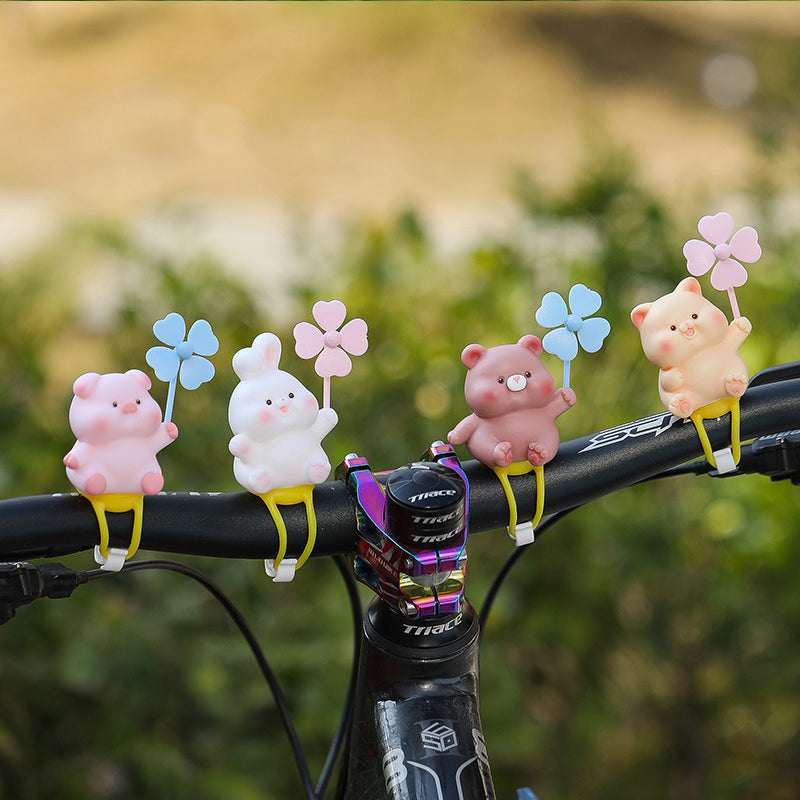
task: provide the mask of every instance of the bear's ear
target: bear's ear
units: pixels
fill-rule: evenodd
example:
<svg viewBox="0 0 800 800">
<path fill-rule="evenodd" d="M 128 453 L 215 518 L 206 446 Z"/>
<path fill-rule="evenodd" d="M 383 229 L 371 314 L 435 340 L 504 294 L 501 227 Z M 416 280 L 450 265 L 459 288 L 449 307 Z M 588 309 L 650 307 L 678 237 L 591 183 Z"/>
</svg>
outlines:
<svg viewBox="0 0 800 800">
<path fill-rule="evenodd" d="M 640 330 L 646 316 L 650 310 L 653 304 L 652 302 L 648 302 L 636 306 L 631 312 L 631 319 L 634 325 Z"/>
<path fill-rule="evenodd" d="M 91 372 L 83 375 L 76 379 L 73 385 L 73 391 L 76 396 L 84 399 L 90 396 L 94 390 L 101 377 L 97 372 Z"/>
<path fill-rule="evenodd" d="M 466 366 L 468 370 L 471 370 L 482 356 L 486 353 L 486 348 L 479 344 L 472 343 L 464 348 L 461 354 L 462 363 Z"/>
<path fill-rule="evenodd" d="M 694 277 L 687 277 L 680 282 L 674 292 L 691 292 L 702 296 L 702 290 L 699 281 Z"/>
<path fill-rule="evenodd" d="M 132 377 L 147 391 L 151 390 L 152 383 L 149 377 L 143 371 L 136 369 L 133 369 L 126 371 L 125 375 Z"/>
<path fill-rule="evenodd" d="M 518 340 L 518 344 L 533 352 L 538 358 L 543 352 L 543 346 L 541 340 L 535 335 L 528 334 L 523 336 Z"/>
</svg>

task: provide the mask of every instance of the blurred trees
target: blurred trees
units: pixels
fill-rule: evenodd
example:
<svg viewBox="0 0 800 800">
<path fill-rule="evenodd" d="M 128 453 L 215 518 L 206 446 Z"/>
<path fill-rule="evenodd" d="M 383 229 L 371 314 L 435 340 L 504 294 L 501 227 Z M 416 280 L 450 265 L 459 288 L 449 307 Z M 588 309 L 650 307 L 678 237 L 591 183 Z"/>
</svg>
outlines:
<svg viewBox="0 0 800 800">
<path fill-rule="evenodd" d="M 800 551 L 795 528 L 800 502 L 796 488 L 753 478 L 714 482 L 684 478 L 634 488 L 571 515 L 524 556 L 499 598 L 484 640 L 482 687 L 485 731 L 499 798 L 526 784 L 546 798 L 791 798 L 800 780 L 800 644 L 800 596 L 795 587 Z M 628 154 L 606 143 L 563 194 L 550 197 L 526 174 L 513 187 L 520 214 L 515 225 L 454 255 L 443 254 L 419 213 L 409 210 L 387 221 L 352 221 L 325 279 L 298 288 L 291 302 L 299 319 L 309 319 L 313 300 L 339 297 L 370 325 L 370 349 L 332 390 L 341 423 L 325 442 L 334 463 L 355 449 L 379 470 L 412 460 L 465 414 L 459 352 L 471 340 L 496 345 L 539 330 L 532 317 L 543 293 L 582 282 L 601 293 L 613 331 L 600 354 L 580 354 L 572 369 L 579 405 L 560 420 L 564 439 L 658 411 L 655 369 L 645 361 L 628 314 L 633 305 L 669 291 L 686 273 L 680 250 L 702 214 L 719 211 L 702 203 L 678 211 L 640 185 Z M 126 574 L 79 589 L 69 603 L 46 601 L 21 609 L 0 635 L 0 798 L 282 798 L 300 796 L 277 711 L 247 651 L 220 610 L 196 586 L 174 575 Z M 319 378 L 293 354 L 291 333 L 263 315 L 243 284 L 209 259 L 166 260 L 150 252 L 120 226 L 100 223 L 71 227 L 33 258 L 0 273 L 0 485 L 5 496 L 67 490 L 61 459 L 73 441 L 66 421 L 72 380 L 83 371 L 143 367 L 153 321 L 171 310 L 210 320 L 221 342 L 216 380 L 193 393 L 179 393 L 174 416 L 182 435 L 161 457 L 168 490 L 236 490 L 228 452 L 227 401 L 235 382 L 229 358 L 262 330 L 275 330 L 285 343 L 282 365 L 318 392 Z M 287 693 L 315 772 L 322 762 L 345 690 L 351 645 L 346 598 L 332 565 L 312 561 L 285 587 L 268 582 L 260 565 L 193 559 L 236 599 L 256 629 Z M 798 356 L 796 234 L 782 229 L 769 197 L 760 197 L 756 218 L 735 220 L 759 228 L 764 255 L 738 296 L 755 329 L 743 351 L 752 370 Z M 470 541 L 470 595 L 476 605 L 511 547 L 503 532 Z M 704 283 L 705 293 L 727 310 L 727 300 Z M 87 554 L 69 562 L 87 568 Z"/>
</svg>

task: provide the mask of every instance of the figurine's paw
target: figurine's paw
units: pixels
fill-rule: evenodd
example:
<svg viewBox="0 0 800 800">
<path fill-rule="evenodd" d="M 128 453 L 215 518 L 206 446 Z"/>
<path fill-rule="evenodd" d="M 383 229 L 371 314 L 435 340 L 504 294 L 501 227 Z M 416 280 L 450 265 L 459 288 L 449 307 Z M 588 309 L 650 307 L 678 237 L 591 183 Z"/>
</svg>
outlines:
<svg viewBox="0 0 800 800">
<path fill-rule="evenodd" d="M 500 442 L 495 447 L 493 451 L 493 458 L 495 466 L 506 467 L 512 462 L 512 446 L 510 442 Z"/>
<path fill-rule="evenodd" d="M 229 441 L 229 452 L 234 456 L 240 458 L 245 458 L 250 450 L 250 446 L 246 437 L 242 434 L 237 434 Z"/>
<path fill-rule="evenodd" d="M 66 467 L 73 470 L 77 470 L 79 467 L 79 462 L 77 457 L 71 452 L 64 456 L 63 462 Z"/>
<path fill-rule="evenodd" d="M 731 397 L 741 397 L 744 393 L 747 387 L 747 380 L 745 376 L 739 375 L 728 375 L 725 379 L 724 385 L 726 394 Z"/>
<path fill-rule="evenodd" d="M 94 496 L 103 494 L 106 490 L 107 484 L 106 478 L 100 473 L 93 473 L 86 478 L 84 490 L 86 494 Z"/>
<path fill-rule="evenodd" d="M 752 323 L 745 317 L 740 317 L 735 319 L 732 324 L 736 325 L 745 335 L 749 334 L 752 330 Z"/>
<path fill-rule="evenodd" d="M 675 394 L 671 399 L 668 405 L 667 410 L 671 412 L 675 417 L 685 418 L 689 417 L 694 410 L 694 405 L 686 395 L 682 394 Z"/>
<path fill-rule="evenodd" d="M 559 391 L 563 399 L 566 403 L 568 407 L 572 407 L 576 403 L 577 397 L 575 391 L 570 387 L 562 387 Z"/>
<path fill-rule="evenodd" d="M 248 481 L 248 487 L 254 494 L 265 494 L 273 487 L 273 481 L 268 471 L 263 470 L 252 473 Z"/>
<path fill-rule="evenodd" d="M 177 438 L 178 434 L 178 427 L 174 422 L 170 421 L 165 423 L 165 429 L 169 437 L 173 440 Z"/>
<path fill-rule="evenodd" d="M 157 494 L 163 487 L 164 483 L 164 479 L 162 474 L 158 472 L 148 472 L 142 477 L 141 486 L 143 493 L 149 495 Z"/>
<path fill-rule="evenodd" d="M 531 442 L 528 447 L 528 461 L 535 466 L 541 466 L 548 462 L 552 457 L 549 449 L 540 443 L 536 442 Z"/>
<path fill-rule="evenodd" d="M 330 472 L 330 465 L 325 462 L 314 462 L 309 465 L 307 472 L 310 483 L 317 484 L 322 483 L 328 476 Z"/>
</svg>

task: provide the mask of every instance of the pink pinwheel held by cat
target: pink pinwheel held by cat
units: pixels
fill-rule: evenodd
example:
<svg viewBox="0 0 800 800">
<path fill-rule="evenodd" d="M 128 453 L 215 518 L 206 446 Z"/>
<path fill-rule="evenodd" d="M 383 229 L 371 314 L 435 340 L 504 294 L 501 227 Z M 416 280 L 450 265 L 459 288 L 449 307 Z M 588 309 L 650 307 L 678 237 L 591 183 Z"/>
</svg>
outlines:
<svg viewBox="0 0 800 800">
<path fill-rule="evenodd" d="M 756 230 L 751 227 L 744 227 L 733 233 L 734 224 L 733 217 L 726 212 L 720 212 L 712 216 L 703 216 L 698 224 L 698 230 L 706 241 L 693 239 L 686 242 L 683 249 L 689 273 L 694 276 L 701 276 L 711 270 L 711 283 L 714 288 L 728 293 L 734 319 L 741 317 L 734 288 L 743 286 L 749 277 L 747 271 L 740 262 L 753 263 L 759 260 L 762 253 Z"/>
</svg>

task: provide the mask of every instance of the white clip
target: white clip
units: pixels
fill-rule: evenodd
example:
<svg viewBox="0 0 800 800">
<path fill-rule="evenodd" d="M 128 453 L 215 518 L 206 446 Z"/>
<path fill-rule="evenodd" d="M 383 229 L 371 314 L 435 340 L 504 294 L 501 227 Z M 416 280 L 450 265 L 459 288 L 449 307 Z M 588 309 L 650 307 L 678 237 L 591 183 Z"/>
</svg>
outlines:
<svg viewBox="0 0 800 800">
<path fill-rule="evenodd" d="M 722 474 L 729 473 L 735 471 L 737 468 L 731 448 L 729 447 L 717 451 L 713 451 L 714 462 L 715 462 L 717 473 Z"/>
<path fill-rule="evenodd" d="M 264 561 L 266 574 L 276 582 L 282 583 L 287 582 L 291 582 L 295 576 L 298 558 L 283 558 L 276 568 L 274 559 L 269 559 Z"/>
<path fill-rule="evenodd" d="M 526 522 L 519 523 L 515 526 L 513 534 L 509 528 L 509 534 L 515 541 L 515 545 L 518 547 L 533 543 L 535 539 L 534 527 L 531 520 Z"/>
<path fill-rule="evenodd" d="M 128 556 L 128 550 L 123 548 L 109 547 L 107 558 L 101 555 L 99 546 L 95 546 L 94 551 L 94 557 L 101 570 L 112 572 L 119 572 L 123 567 Z"/>
</svg>

